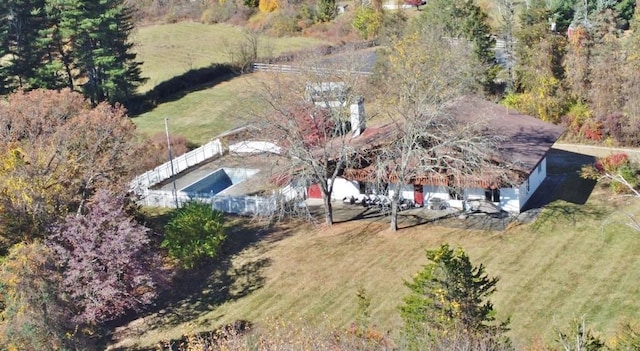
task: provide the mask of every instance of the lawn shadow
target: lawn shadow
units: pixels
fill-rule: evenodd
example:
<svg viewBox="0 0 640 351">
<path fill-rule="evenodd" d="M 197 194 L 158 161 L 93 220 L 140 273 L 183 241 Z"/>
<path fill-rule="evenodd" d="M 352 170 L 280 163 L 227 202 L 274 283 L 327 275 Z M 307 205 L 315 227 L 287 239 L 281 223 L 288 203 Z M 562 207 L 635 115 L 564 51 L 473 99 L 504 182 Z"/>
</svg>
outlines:
<svg viewBox="0 0 640 351">
<path fill-rule="evenodd" d="M 195 320 L 222 304 L 242 298 L 261 288 L 264 284 L 266 279 L 262 271 L 271 264 L 271 259 L 262 257 L 248 257 L 242 261 L 236 259 L 240 253 L 265 241 L 275 242 L 290 236 L 291 230 L 251 222 L 248 218 L 233 220 L 234 225 L 227 232 L 227 239 L 217 259 L 212 260 L 190 270 L 182 269 L 175 273 L 168 289 L 160 292 L 155 304 L 141 313 L 133 313 L 116 321 L 108 328 L 111 332 L 105 337 L 106 343 L 115 343 L 161 327 L 166 328 Z M 215 325 L 215 320 L 208 321 Z M 131 327 L 138 324 L 142 325 L 139 327 Z"/>
<path fill-rule="evenodd" d="M 237 68 L 228 64 L 215 64 L 205 67 L 191 70 L 160 83 L 148 92 L 132 97 L 126 104 L 127 109 L 131 117 L 135 117 L 141 114 L 152 110 L 161 103 L 172 102 L 180 99 L 192 92 L 208 89 L 223 82 L 231 80 L 239 75 Z"/>
<path fill-rule="evenodd" d="M 574 204 L 585 205 L 596 185 L 596 180 L 581 178 L 580 173 L 583 166 L 595 163 L 595 157 L 568 151 L 555 149 L 551 149 L 548 154 L 547 159 L 547 176 L 540 186 L 527 202 L 523 208 L 523 212 L 532 209 L 542 208 L 554 202 L 559 200 Z"/>
<path fill-rule="evenodd" d="M 568 221 L 571 225 L 575 225 L 584 219 L 587 218 L 594 220 L 601 220 L 608 214 L 602 207 L 589 204 L 580 204 L 572 203 L 562 200 L 558 200 L 545 206 L 544 210 L 540 213 L 532 227 L 535 230 L 539 230 L 545 227 L 549 227 L 553 228 L 556 224 L 565 223 Z"/>
</svg>

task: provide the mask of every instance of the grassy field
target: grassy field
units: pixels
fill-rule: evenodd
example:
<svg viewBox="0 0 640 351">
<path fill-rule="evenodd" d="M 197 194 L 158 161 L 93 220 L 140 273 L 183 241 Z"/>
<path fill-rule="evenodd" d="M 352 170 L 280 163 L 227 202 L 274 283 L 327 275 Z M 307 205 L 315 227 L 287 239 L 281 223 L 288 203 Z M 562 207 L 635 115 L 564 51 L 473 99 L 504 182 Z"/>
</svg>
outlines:
<svg viewBox="0 0 640 351">
<path fill-rule="evenodd" d="M 143 61 L 142 71 L 144 76 L 149 78 L 148 82 L 140 88 L 141 92 L 148 91 L 158 84 L 191 69 L 205 67 L 212 64 L 229 62 L 228 47 L 242 40 L 244 35 L 240 28 L 220 24 L 216 25 L 184 22 L 180 23 L 148 26 L 139 29 L 134 39 L 139 60 Z M 172 101 L 161 104 L 154 109 L 133 118 L 140 132 L 149 136 L 164 131 L 164 118 L 169 117 L 171 133 L 182 135 L 195 144 L 205 143 L 218 134 L 228 129 L 242 124 L 248 110 L 255 101 L 252 97 L 251 85 L 245 75 L 231 80 L 220 82 L 211 86 L 194 87 L 193 91 Z M 325 43 L 317 39 L 298 37 L 273 38 L 260 37 L 259 55 L 266 56 L 313 47 Z"/>
<path fill-rule="evenodd" d="M 215 63 L 223 63 L 230 62 L 231 58 L 229 52 L 237 43 L 245 41 L 245 36 L 241 28 L 223 24 L 209 25 L 191 22 L 179 22 L 180 23 L 144 26 L 138 29 L 133 39 L 139 60 L 143 62 L 142 70 L 143 76 L 150 79 L 140 88 L 140 92 L 146 92 L 158 84 L 191 69 L 205 67 Z M 327 43 L 317 39 L 302 37 L 287 37 L 277 38 L 261 36 L 259 40 L 259 48 L 258 55 L 262 57 L 276 55 L 281 53 L 299 50 Z"/>
<path fill-rule="evenodd" d="M 610 336 L 623 321 L 640 320 L 640 305 L 636 304 L 640 293 L 640 266 L 636 264 L 640 250 L 639 234 L 626 226 L 627 213 L 640 215 L 640 207 L 630 199 L 612 199 L 600 190 L 584 205 L 556 202 L 550 205 L 534 224 L 513 226 L 502 232 L 463 229 L 443 225 L 429 224 L 407 228 L 395 233 L 389 232 L 385 221 L 359 221 L 340 223 L 330 228 L 293 225 L 275 232 L 248 223 L 236 222 L 231 237 L 233 250 L 228 251 L 228 259 L 213 268 L 207 278 L 186 277 L 173 288 L 187 295 L 163 310 L 162 315 L 154 314 L 137 321 L 138 332 L 125 328 L 128 334 L 120 345 L 151 345 L 161 340 L 176 338 L 185 333 L 212 329 L 219 325 L 242 319 L 258 323 L 272 317 L 301 318 L 316 323 L 327 323 L 337 328 L 345 327 L 355 319 L 357 289 L 363 286 L 372 300 L 372 319 L 381 331 L 397 331 L 400 324 L 397 308 L 407 291 L 402 284 L 425 264 L 424 250 L 445 242 L 465 248 L 475 264 L 485 264 L 490 275 L 499 276 L 498 290 L 492 298 L 499 318 L 511 318 L 511 335 L 517 346 L 522 347 L 537 338 L 552 340 L 555 326 L 566 327 L 572 319 L 584 316 L 597 334 Z"/>
<path fill-rule="evenodd" d="M 228 81 L 221 82 L 212 87 L 200 90 L 193 91 L 179 99 L 161 104 L 151 111 L 134 117 L 133 121 L 141 133 L 152 135 L 165 130 L 164 117 L 169 118 L 169 128 L 171 133 L 183 136 L 193 143 L 202 144 L 207 142 L 220 133 L 229 129 L 243 124 L 245 119 L 256 100 L 252 97 L 250 76 L 240 76 Z"/>
</svg>

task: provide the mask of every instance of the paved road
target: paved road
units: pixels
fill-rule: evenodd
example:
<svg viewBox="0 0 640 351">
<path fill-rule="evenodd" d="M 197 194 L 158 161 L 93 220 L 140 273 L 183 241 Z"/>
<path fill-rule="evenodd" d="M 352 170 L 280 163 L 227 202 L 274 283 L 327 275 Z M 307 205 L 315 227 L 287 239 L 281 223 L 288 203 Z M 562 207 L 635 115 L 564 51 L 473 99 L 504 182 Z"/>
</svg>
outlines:
<svg viewBox="0 0 640 351">
<path fill-rule="evenodd" d="M 629 148 L 611 147 L 588 145 L 577 144 L 563 143 L 556 143 L 553 147 L 554 149 L 563 150 L 596 157 L 605 157 L 612 154 L 619 153 L 625 153 L 633 160 L 640 163 L 640 149 L 636 148 Z"/>
</svg>

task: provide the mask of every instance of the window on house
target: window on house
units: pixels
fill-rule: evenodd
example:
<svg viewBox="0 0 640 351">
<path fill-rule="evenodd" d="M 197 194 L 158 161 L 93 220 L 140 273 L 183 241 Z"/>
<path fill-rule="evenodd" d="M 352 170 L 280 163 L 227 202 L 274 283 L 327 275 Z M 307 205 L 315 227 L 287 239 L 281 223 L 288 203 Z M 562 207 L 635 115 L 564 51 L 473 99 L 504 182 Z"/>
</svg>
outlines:
<svg viewBox="0 0 640 351">
<path fill-rule="evenodd" d="M 540 174 L 542 170 L 541 164 L 539 164 L 537 168 L 538 175 L 539 174 Z"/>
<path fill-rule="evenodd" d="M 463 192 L 461 188 L 457 187 L 449 187 L 448 190 L 450 199 L 453 200 L 463 200 Z"/>
<path fill-rule="evenodd" d="M 493 189 L 485 189 L 485 197 L 487 201 L 496 202 L 500 202 L 500 190 L 497 188 Z"/>
</svg>

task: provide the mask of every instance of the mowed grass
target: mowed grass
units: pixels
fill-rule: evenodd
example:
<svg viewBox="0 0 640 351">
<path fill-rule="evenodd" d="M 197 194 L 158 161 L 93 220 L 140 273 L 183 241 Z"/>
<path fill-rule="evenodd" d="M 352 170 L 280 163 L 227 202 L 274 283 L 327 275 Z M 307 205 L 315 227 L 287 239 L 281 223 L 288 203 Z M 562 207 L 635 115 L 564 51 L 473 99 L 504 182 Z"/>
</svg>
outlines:
<svg viewBox="0 0 640 351">
<path fill-rule="evenodd" d="M 142 75 L 150 79 L 140 88 L 140 92 L 146 92 L 158 84 L 192 69 L 205 67 L 217 63 L 227 63 L 231 61 L 230 53 L 238 43 L 245 43 L 245 35 L 242 28 L 223 24 L 216 24 L 210 25 L 191 22 L 178 22 L 180 23 L 152 25 L 141 27 L 137 30 L 133 38 L 134 45 L 134 51 L 138 54 L 137 59 L 143 62 L 142 69 Z M 262 57 L 276 55 L 286 52 L 295 51 L 327 43 L 318 39 L 303 37 L 275 37 L 260 36 L 259 41 L 258 55 Z"/>
<path fill-rule="evenodd" d="M 555 327 L 568 327 L 570 320 L 584 316 L 597 335 L 611 336 L 624 321 L 640 320 L 640 284 L 640 264 L 640 234 L 626 226 L 627 214 L 640 215 L 640 205 L 629 198 L 613 204 L 606 193 L 599 191 L 584 205 L 557 202 L 550 205 L 534 224 L 514 226 L 503 232 L 459 229 L 430 224 L 407 228 L 395 233 L 388 231 L 386 222 L 364 220 L 341 223 L 329 228 L 294 224 L 274 233 L 263 233 L 231 258 L 222 276 L 233 277 L 226 288 L 220 289 L 215 282 L 220 272 L 205 278 L 202 291 L 168 308 L 163 316 L 147 316 L 138 334 L 131 335 L 119 345 L 150 345 L 188 333 L 206 330 L 240 319 L 252 321 L 259 325 L 269 318 L 300 319 L 337 328 L 346 328 L 355 318 L 357 289 L 363 287 L 371 299 L 371 319 L 379 330 L 396 334 L 401 325 L 397 309 L 407 291 L 403 284 L 427 262 L 423 252 L 445 242 L 465 248 L 474 264 L 484 264 L 489 274 L 500 278 L 497 291 L 492 297 L 499 319 L 511 318 L 511 336 L 519 350 L 536 339 L 553 340 Z M 241 241 L 246 232 L 235 232 L 230 241 Z M 222 301 L 216 299 L 221 293 L 233 296 Z M 255 231 L 265 230 L 257 225 Z"/>
<path fill-rule="evenodd" d="M 183 136 L 195 144 L 203 144 L 222 132 L 245 123 L 245 119 L 258 102 L 255 96 L 255 88 L 249 82 L 248 76 L 241 76 L 233 79 L 216 83 L 209 87 L 195 87 L 185 95 L 159 105 L 152 110 L 134 117 L 133 120 L 141 134 L 149 136 L 165 131 L 164 119 L 169 117 L 169 128 L 171 133 Z M 158 84 L 193 69 L 205 67 L 217 63 L 228 63 L 231 59 L 228 53 L 229 48 L 244 40 L 245 36 L 241 28 L 222 24 L 210 25 L 187 22 L 148 26 L 139 28 L 134 39 L 139 60 L 143 61 L 142 70 L 143 76 L 150 79 L 140 88 L 140 92 L 146 92 Z M 259 56 L 267 56 L 314 47 L 326 43 L 318 39 L 301 37 L 287 37 L 277 38 L 262 36 L 259 40 Z"/>
<path fill-rule="evenodd" d="M 204 144 L 223 132 L 230 129 L 244 124 L 258 100 L 251 89 L 251 75 L 237 77 L 231 80 L 221 82 L 210 88 L 193 91 L 179 99 L 161 104 L 151 111 L 142 114 L 132 119 L 140 133 L 150 136 L 165 131 L 164 117 L 168 118 L 168 125 L 171 134 L 184 136 L 189 141 L 196 144 Z"/>
</svg>

